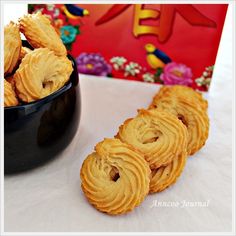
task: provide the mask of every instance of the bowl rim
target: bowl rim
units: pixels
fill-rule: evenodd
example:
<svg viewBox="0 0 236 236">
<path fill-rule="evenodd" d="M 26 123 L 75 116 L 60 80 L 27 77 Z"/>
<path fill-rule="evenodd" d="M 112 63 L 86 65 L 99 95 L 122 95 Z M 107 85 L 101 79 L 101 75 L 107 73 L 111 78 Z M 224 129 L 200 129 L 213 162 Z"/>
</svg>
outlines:
<svg viewBox="0 0 236 236">
<path fill-rule="evenodd" d="M 71 78 L 74 71 L 76 71 L 77 72 L 74 67 L 76 67 L 75 59 L 69 54 L 67 54 L 68 59 L 72 62 L 73 70 L 67 83 L 62 87 L 56 91 L 43 98 L 39 99 L 38 100 L 27 103 L 20 105 L 4 107 L 4 111 L 13 110 L 17 110 L 28 109 L 35 106 L 40 106 L 47 103 L 60 95 L 64 92 L 71 88 L 73 84 L 72 79 L 73 78 Z M 78 77 L 78 72 L 76 76 Z"/>
</svg>

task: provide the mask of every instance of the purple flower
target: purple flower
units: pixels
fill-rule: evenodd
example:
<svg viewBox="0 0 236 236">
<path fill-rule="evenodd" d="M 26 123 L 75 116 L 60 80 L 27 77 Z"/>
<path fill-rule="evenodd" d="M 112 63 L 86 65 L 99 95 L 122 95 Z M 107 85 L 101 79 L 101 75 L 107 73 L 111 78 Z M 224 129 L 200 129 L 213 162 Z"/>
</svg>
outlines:
<svg viewBox="0 0 236 236">
<path fill-rule="evenodd" d="M 160 76 L 160 78 L 164 83 L 166 85 L 180 84 L 181 85 L 187 85 L 187 86 L 192 84 L 192 72 L 190 68 L 183 64 L 179 64 L 174 62 L 170 62 L 172 63 L 168 63 L 164 68 L 163 72 Z"/>
<path fill-rule="evenodd" d="M 112 68 L 111 65 L 109 65 L 101 55 L 96 53 L 81 53 L 76 59 L 78 71 L 81 73 L 86 74 L 96 75 L 101 76 L 106 76 L 111 73 Z"/>
</svg>

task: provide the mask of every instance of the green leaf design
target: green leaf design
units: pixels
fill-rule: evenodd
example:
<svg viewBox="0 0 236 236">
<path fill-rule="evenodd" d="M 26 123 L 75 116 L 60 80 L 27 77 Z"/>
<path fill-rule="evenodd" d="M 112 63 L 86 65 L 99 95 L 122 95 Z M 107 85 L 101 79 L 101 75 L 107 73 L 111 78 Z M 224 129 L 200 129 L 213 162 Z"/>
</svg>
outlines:
<svg viewBox="0 0 236 236">
<path fill-rule="evenodd" d="M 163 70 L 164 69 L 160 67 L 158 68 L 157 69 L 155 75 L 155 76 L 160 77 L 161 73 L 162 75 Z"/>
<path fill-rule="evenodd" d="M 66 44 L 65 45 L 67 49 L 67 50 L 71 51 L 72 47 L 72 43 L 74 42 Z"/>
<path fill-rule="evenodd" d="M 77 32 L 76 31 L 76 35 L 78 35 L 82 32 L 80 32 L 80 27 L 81 26 L 77 25 L 72 26 L 75 28 Z"/>
<path fill-rule="evenodd" d="M 154 73 L 154 78 L 155 82 L 163 84 L 163 82 L 160 78 L 161 73 L 162 75 L 163 70 L 164 69 L 160 67 L 158 68 L 157 69 L 155 75 Z"/>
<path fill-rule="evenodd" d="M 28 4 L 28 12 L 31 13 L 34 11 L 34 4 Z"/>
</svg>

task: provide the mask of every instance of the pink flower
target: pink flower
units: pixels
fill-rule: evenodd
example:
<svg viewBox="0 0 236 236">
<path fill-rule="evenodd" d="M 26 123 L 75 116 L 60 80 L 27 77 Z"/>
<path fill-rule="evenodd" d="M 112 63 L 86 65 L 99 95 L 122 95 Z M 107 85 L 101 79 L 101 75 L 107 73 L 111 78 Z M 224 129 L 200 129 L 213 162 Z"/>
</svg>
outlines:
<svg viewBox="0 0 236 236">
<path fill-rule="evenodd" d="M 175 85 L 173 84 L 187 85 L 187 86 L 192 84 L 192 72 L 190 68 L 183 64 L 179 64 L 174 62 L 170 62 L 172 63 L 168 63 L 164 68 L 163 72 L 160 76 L 160 78 L 164 83 L 166 85 Z"/>
</svg>

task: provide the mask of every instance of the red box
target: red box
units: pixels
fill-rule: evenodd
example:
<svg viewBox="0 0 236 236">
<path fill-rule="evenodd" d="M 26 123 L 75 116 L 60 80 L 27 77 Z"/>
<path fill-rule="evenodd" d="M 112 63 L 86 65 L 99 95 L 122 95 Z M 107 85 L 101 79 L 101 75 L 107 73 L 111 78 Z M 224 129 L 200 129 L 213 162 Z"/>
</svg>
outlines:
<svg viewBox="0 0 236 236">
<path fill-rule="evenodd" d="M 76 58 L 78 65 L 78 69 L 80 73 L 124 79 L 166 84 L 166 85 L 177 84 L 187 85 L 199 90 L 207 91 L 210 84 L 223 26 L 228 5 L 226 4 L 52 4 L 48 5 L 44 4 L 29 4 L 29 12 L 41 11 L 45 14 L 49 15 L 54 25 L 60 34 L 63 41 L 70 53 Z"/>
</svg>

